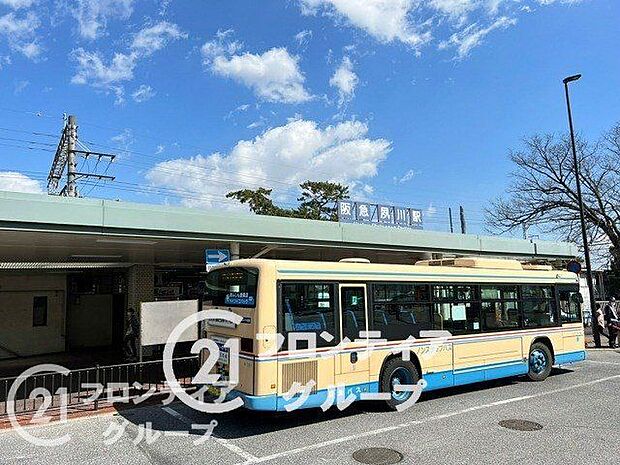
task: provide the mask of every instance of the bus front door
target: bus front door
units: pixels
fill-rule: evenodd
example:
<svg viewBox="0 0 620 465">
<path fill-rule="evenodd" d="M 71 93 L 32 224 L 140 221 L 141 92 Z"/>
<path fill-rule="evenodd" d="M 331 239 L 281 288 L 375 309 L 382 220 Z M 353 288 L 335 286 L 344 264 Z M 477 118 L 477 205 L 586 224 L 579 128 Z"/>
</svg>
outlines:
<svg viewBox="0 0 620 465">
<path fill-rule="evenodd" d="M 363 392 L 368 392 L 370 363 L 367 334 L 368 330 L 368 315 L 366 286 L 355 284 L 341 284 L 340 289 L 340 309 L 341 335 L 342 339 L 347 338 L 352 342 L 342 345 L 342 349 L 335 358 L 335 378 L 336 384 L 346 386 L 345 391 L 347 397 L 351 392 L 358 397 Z"/>
</svg>

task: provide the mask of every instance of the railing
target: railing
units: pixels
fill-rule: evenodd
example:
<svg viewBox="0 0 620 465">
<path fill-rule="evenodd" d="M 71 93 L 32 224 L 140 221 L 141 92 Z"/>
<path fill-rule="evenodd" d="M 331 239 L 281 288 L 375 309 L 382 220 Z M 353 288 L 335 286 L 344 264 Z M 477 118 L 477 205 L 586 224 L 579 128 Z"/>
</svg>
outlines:
<svg viewBox="0 0 620 465">
<path fill-rule="evenodd" d="M 169 391 L 168 384 L 165 379 L 162 360 L 101 366 L 72 370 L 65 374 L 54 372 L 37 373 L 27 377 L 0 378 L 0 419 L 7 417 L 11 405 L 16 415 L 31 413 L 41 409 L 49 410 L 67 408 L 97 410 L 102 404 L 109 405 L 111 400 L 122 398 L 124 402 L 141 397 L 157 395 Z M 190 386 L 192 377 L 198 372 L 200 359 L 196 356 L 172 359 L 172 363 L 175 375 L 180 385 L 185 388 Z M 13 397 L 9 398 L 10 389 L 17 382 Z"/>
</svg>

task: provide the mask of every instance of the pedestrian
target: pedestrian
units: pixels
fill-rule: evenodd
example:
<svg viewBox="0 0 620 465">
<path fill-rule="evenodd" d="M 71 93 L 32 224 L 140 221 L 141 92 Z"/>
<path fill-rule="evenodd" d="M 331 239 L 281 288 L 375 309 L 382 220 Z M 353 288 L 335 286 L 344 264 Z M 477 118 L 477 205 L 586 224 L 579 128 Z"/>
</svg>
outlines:
<svg viewBox="0 0 620 465">
<path fill-rule="evenodd" d="M 620 330 L 620 319 L 616 305 L 616 299 L 612 296 L 608 302 L 605 307 L 604 312 L 609 334 L 609 344 L 610 348 L 617 348 L 617 337 Z"/>
<path fill-rule="evenodd" d="M 128 361 L 133 361 L 137 360 L 138 353 L 137 349 L 137 345 L 140 331 L 138 318 L 134 308 L 130 307 L 127 312 L 126 333 L 125 331 L 124 344 L 125 354 Z"/>
<path fill-rule="evenodd" d="M 592 325 L 596 325 L 598 334 L 604 336 L 608 339 L 611 337 L 605 332 L 606 324 L 606 320 L 605 315 L 600 303 L 596 303 L 596 310 L 593 316 L 593 320 Z M 597 348 L 601 348 L 600 339 Z"/>
</svg>

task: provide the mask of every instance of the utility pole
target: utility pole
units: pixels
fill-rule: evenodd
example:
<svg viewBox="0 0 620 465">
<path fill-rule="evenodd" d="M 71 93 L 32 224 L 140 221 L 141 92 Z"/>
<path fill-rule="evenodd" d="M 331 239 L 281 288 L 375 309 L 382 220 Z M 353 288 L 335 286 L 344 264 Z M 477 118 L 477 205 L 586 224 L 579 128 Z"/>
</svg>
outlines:
<svg viewBox="0 0 620 465">
<path fill-rule="evenodd" d="M 78 172 L 77 167 L 77 156 L 83 157 L 86 161 L 89 157 L 97 157 L 98 163 L 102 159 L 107 159 L 111 164 L 117 155 L 91 151 L 82 143 L 78 140 L 77 119 L 75 115 L 69 115 L 66 120 L 48 177 L 48 195 L 59 195 L 71 197 L 79 197 L 78 183 L 79 179 L 83 179 L 94 178 L 100 180 L 108 180 L 113 181 L 116 177 L 94 173 Z M 67 181 L 65 186 L 59 189 L 59 183 L 64 174 L 65 168 L 67 172 L 66 177 Z"/>
<path fill-rule="evenodd" d="M 453 223 L 452 210 L 450 206 L 449 209 L 449 217 L 450 233 L 454 233 Z"/>
<path fill-rule="evenodd" d="M 76 117 L 70 114 L 68 118 L 67 131 L 67 178 L 66 195 L 70 197 L 77 197 L 76 174 L 77 169 L 76 158 L 76 153 L 75 153 L 77 142 L 77 128 Z"/>
<path fill-rule="evenodd" d="M 523 237 L 524 240 L 527 240 L 527 227 L 525 223 L 522 223 L 522 227 Z"/>
<path fill-rule="evenodd" d="M 586 278 L 590 296 L 590 310 L 593 317 L 593 322 L 592 326 L 594 342 L 596 347 L 601 347 L 600 336 L 596 322 L 594 322 L 594 316 L 596 309 L 596 305 L 592 275 L 592 270 L 585 218 L 580 176 L 579 161 L 577 157 L 570 101 L 568 84 L 581 78 L 580 73 L 563 79 L 567 109 L 570 134 L 573 159 L 573 166 L 576 183 L 577 197 L 579 205 L 579 211 L 581 228 L 586 268 Z"/>
<path fill-rule="evenodd" d="M 465 215 L 463 207 L 464 206 L 460 206 L 460 214 L 461 232 L 462 234 L 466 234 L 466 224 Z"/>
</svg>

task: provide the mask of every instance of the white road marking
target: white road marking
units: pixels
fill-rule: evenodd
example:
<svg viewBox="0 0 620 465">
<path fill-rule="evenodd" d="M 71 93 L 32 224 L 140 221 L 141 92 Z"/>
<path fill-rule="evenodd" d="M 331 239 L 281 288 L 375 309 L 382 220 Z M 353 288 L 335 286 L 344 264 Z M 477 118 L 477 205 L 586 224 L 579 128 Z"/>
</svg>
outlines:
<svg viewBox="0 0 620 465">
<path fill-rule="evenodd" d="M 591 360 L 588 359 L 584 361 L 588 363 L 603 364 L 620 366 L 620 363 L 614 362 L 603 361 Z"/>
<path fill-rule="evenodd" d="M 465 414 L 471 412 L 508 404 L 521 401 L 560 393 L 601 383 L 620 378 L 620 374 L 558 389 L 535 394 L 511 398 L 486 404 L 480 405 L 457 411 L 429 417 L 421 420 L 417 420 L 361 433 L 334 439 L 265 456 L 259 458 L 249 459 L 243 464 L 261 463 L 270 461 L 325 447 L 352 441 L 410 427 Z"/>
<path fill-rule="evenodd" d="M 225 439 L 216 436 L 212 433 L 211 438 L 213 439 L 219 444 L 246 460 L 250 464 L 260 459 L 253 455 L 239 447 L 231 443 Z M 163 407 L 162 410 L 181 421 L 182 422 L 191 427 L 194 422 L 185 416 L 170 407 Z"/>
</svg>

